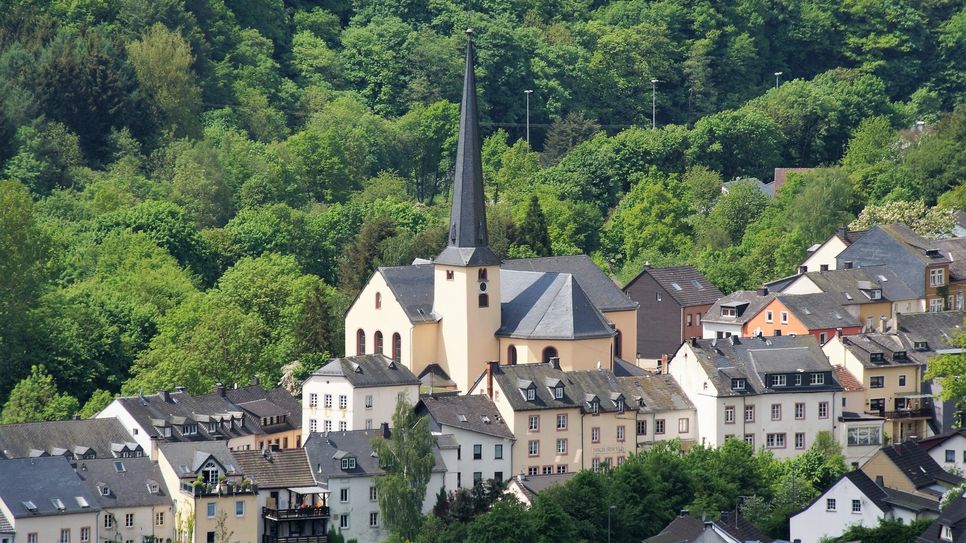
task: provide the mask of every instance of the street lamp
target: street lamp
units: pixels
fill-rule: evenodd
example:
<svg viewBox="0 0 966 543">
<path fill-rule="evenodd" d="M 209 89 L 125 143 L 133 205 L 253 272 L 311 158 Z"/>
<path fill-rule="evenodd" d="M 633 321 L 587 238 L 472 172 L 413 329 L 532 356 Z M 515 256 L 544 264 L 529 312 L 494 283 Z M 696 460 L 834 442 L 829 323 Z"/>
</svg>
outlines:
<svg viewBox="0 0 966 543">
<path fill-rule="evenodd" d="M 778 72 L 774 72 L 775 80 L 775 88 L 777 89 L 779 85 L 779 80 L 780 76 L 784 73 L 781 71 L 776 71 Z"/>
<path fill-rule="evenodd" d="M 533 92 L 532 88 L 524 91 L 526 95 L 526 141 L 529 150 L 530 147 L 530 107 L 529 109 L 530 96 Z"/>
<path fill-rule="evenodd" d="M 608 540 L 607 538 L 608 543 L 611 543 L 611 512 L 616 509 L 616 505 L 610 505 L 608 508 Z"/>
<path fill-rule="evenodd" d="M 656 84 L 660 81 L 657 79 L 651 79 L 650 81 L 652 85 L 652 130 L 656 128 Z"/>
</svg>

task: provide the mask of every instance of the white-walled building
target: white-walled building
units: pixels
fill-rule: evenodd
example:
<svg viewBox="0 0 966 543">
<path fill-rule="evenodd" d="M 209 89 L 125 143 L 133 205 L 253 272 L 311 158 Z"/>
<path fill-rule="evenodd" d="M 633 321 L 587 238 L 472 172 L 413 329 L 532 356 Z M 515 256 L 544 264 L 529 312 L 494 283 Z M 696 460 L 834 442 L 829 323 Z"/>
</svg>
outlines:
<svg viewBox="0 0 966 543">
<path fill-rule="evenodd" d="M 866 231 L 849 231 L 845 228 L 841 228 L 823 243 L 811 246 L 807 251 L 807 257 L 798 268 L 806 271 L 816 271 L 833 270 L 837 269 L 836 257 L 857 239 L 863 235 Z"/>
<path fill-rule="evenodd" d="M 316 433 L 311 435 L 304 444 L 315 479 L 319 484 L 328 487 L 331 526 L 348 540 L 355 539 L 361 542 L 384 541 L 389 534 L 383 522 L 375 483 L 376 477 L 384 473 L 379 464 L 379 459 L 373 452 L 371 444 L 373 439 L 388 438 L 391 431 L 385 426 L 378 430 L 361 430 L 331 433 L 327 435 Z M 447 467 L 435 446 L 433 452 L 436 460 L 422 505 L 423 514 L 431 511 L 438 493 L 443 486 Z"/>
<path fill-rule="evenodd" d="M 955 430 L 920 440 L 919 445 L 924 450 L 945 470 L 953 473 L 966 474 L 966 429 Z"/>
<path fill-rule="evenodd" d="M 862 471 L 855 470 L 844 475 L 825 492 L 802 510 L 789 518 L 791 539 L 803 543 L 817 543 L 824 538 L 834 538 L 840 536 L 852 526 L 876 527 L 882 519 L 900 519 L 906 523 L 919 518 L 934 518 L 938 513 L 938 504 L 934 501 L 879 485 Z"/>
<path fill-rule="evenodd" d="M 648 447 L 658 442 L 679 439 L 685 447 L 695 442 L 697 434 L 697 415 L 694 406 L 680 387 L 669 374 L 649 374 L 643 375 L 617 378 L 624 389 L 628 404 L 632 408 L 637 407 L 637 417 L 635 425 L 636 442 L 638 450 Z"/>
<path fill-rule="evenodd" d="M 843 389 L 833 376 L 833 370 L 813 335 L 753 338 L 697 339 L 684 343 L 669 364 L 669 371 L 696 408 L 698 442 L 708 446 L 720 446 L 730 437 L 743 439 L 755 448 L 768 448 L 779 458 L 788 458 L 803 452 L 814 442 L 819 432 L 834 434 Z"/>
<path fill-rule="evenodd" d="M 381 354 L 366 355 L 337 358 L 315 371 L 302 385 L 302 396 L 303 444 L 313 432 L 338 432 L 377 429 L 384 423 L 390 423 L 399 397 L 407 397 L 412 404 L 418 401 L 420 381 L 408 368 Z"/>
<path fill-rule="evenodd" d="M 717 300 L 705 314 L 702 319 L 702 337 L 709 339 L 722 339 L 732 336 L 742 337 L 745 324 L 754 317 L 769 303 L 775 298 L 775 293 L 769 293 L 767 288 L 756 291 L 736 291 Z"/>
<path fill-rule="evenodd" d="M 449 470 L 456 473 L 456 487 L 470 487 L 479 482 L 496 479 L 502 482 L 511 477 L 515 437 L 501 416 L 495 404 L 485 395 L 443 395 L 423 397 L 417 406 L 417 413 L 428 416 L 432 432 L 436 435 L 451 435 L 457 444 L 456 465 L 448 465 Z"/>
</svg>

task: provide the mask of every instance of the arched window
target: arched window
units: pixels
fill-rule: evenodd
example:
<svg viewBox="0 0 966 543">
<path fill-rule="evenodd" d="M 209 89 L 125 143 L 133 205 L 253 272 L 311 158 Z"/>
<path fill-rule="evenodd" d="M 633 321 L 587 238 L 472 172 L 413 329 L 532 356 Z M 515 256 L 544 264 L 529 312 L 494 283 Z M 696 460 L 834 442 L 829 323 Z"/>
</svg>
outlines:
<svg viewBox="0 0 966 543">
<path fill-rule="evenodd" d="M 542 355 L 542 359 L 543 363 L 549 363 L 551 358 L 555 358 L 558 357 L 558 353 L 557 349 L 551 346 L 548 346 L 543 350 Z"/>
<path fill-rule="evenodd" d="M 382 301 L 381 292 L 376 292 L 375 297 L 375 308 L 377 309 L 381 309 L 381 305 Z"/>
<path fill-rule="evenodd" d="M 398 362 L 401 360 L 401 337 L 399 333 L 394 333 L 392 337 L 392 359 Z"/>
<path fill-rule="evenodd" d="M 366 335 L 363 329 L 357 329 L 357 337 L 356 354 L 359 355 L 365 354 Z"/>
<path fill-rule="evenodd" d="M 480 268 L 478 272 L 478 281 L 486 281 L 487 279 L 487 269 L 485 268 Z"/>
<path fill-rule="evenodd" d="M 484 293 L 480 293 L 478 298 L 479 306 L 480 308 L 484 308 L 488 307 L 488 294 Z"/>
<path fill-rule="evenodd" d="M 379 354 L 383 354 L 383 335 L 381 331 L 376 331 L 374 335 L 374 353 Z"/>
<path fill-rule="evenodd" d="M 616 332 L 614 349 L 614 353 L 615 357 L 621 357 L 622 353 L 622 334 L 619 328 Z"/>
<path fill-rule="evenodd" d="M 509 345 L 507 352 L 507 363 L 510 365 L 516 365 L 518 361 L 517 360 L 517 348 L 513 345 Z"/>
</svg>

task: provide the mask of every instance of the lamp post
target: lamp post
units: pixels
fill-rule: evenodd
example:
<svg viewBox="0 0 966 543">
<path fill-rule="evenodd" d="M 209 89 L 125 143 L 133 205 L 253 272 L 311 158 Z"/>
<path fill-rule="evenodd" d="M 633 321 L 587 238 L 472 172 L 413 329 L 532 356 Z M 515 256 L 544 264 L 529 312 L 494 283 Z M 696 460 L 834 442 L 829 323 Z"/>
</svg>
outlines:
<svg viewBox="0 0 966 543">
<path fill-rule="evenodd" d="M 524 91 L 526 95 L 526 141 L 529 150 L 530 147 L 530 107 L 529 109 L 530 96 L 533 92 L 532 88 Z"/>
<path fill-rule="evenodd" d="M 779 82 L 780 76 L 784 73 L 781 71 L 776 71 L 778 72 L 774 72 L 775 80 L 775 88 L 777 89 L 779 86 Z"/>
<path fill-rule="evenodd" d="M 653 79 L 653 77 L 650 81 L 652 85 L 652 130 L 656 128 L 656 84 L 660 81 L 657 79 Z"/>
<path fill-rule="evenodd" d="M 607 538 L 608 543 L 611 543 L 611 512 L 616 509 L 616 505 L 610 505 L 608 508 L 608 540 Z"/>
</svg>

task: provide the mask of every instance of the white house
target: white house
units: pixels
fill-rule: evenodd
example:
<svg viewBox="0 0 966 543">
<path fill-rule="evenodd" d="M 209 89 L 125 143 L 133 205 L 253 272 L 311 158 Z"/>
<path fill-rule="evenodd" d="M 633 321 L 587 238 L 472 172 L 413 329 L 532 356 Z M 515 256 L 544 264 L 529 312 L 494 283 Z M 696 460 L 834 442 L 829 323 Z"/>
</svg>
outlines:
<svg viewBox="0 0 966 543">
<path fill-rule="evenodd" d="M 720 446 L 729 438 L 743 439 L 756 448 L 768 448 L 779 458 L 792 457 L 806 450 L 815 440 L 819 432 L 834 434 L 843 389 L 833 376 L 833 370 L 813 335 L 760 338 L 694 339 L 682 345 L 669 365 L 669 371 L 697 410 L 697 436 L 700 443 L 710 446 Z"/>
<path fill-rule="evenodd" d="M 855 470 L 844 475 L 825 492 L 789 519 L 791 539 L 803 543 L 817 543 L 825 537 L 839 537 L 852 526 L 875 527 L 881 519 L 896 518 L 907 522 L 920 518 L 934 518 L 938 513 L 937 502 L 879 485 L 861 470 Z"/>
<path fill-rule="evenodd" d="M 849 231 L 845 228 L 841 228 L 823 243 L 811 246 L 807 251 L 807 257 L 798 268 L 806 271 L 816 271 L 833 270 L 837 269 L 836 261 L 836 257 L 863 234 L 866 231 Z"/>
<path fill-rule="evenodd" d="M 722 339 L 732 336 L 742 336 L 745 324 L 755 316 L 769 303 L 774 299 L 775 293 L 769 293 L 768 289 L 761 289 L 757 291 L 736 291 L 717 300 L 701 319 L 702 327 L 702 337 L 709 339 Z"/>
<path fill-rule="evenodd" d="M 436 435 L 450 434 L 458 445 L 456 463 L 447 467 L 456 474 L 456 487 L 469 486 L 492 479 L 504 481 L 511 477 L 515 437 L 500 415 L 495 404 L 485 395 L 442 395 L 425 397 L 417 404 L 417 413 L 428 416 L 432 432 Z"/>
<path fill-rule="evenodd" d="M 919 444 L 944 470 L 961 475 L 966 474 L 966 429 L 955 430 L 920 440 Z"/>
<path fill-rule="evenodd" d="M 623 387 L 629 406 L 637 408 L 637 417 L 635 425 L 636 442 L 639 450 L 659 442 L 678 439 L 685 445 L 695 442 L 697 434 L 697 415 L 694 406 L 680 387 L 670 375 L 647 374 L 617 378 Z"/>
<path fill-rule="evenodd" d="M 388 439 L 391 434 L 387 424 L 378 430 L 358 430 L 326 434 L 314 433 L 303 443 L 316 481 L 328 488 L 331 526 L 347 539 L 356 539 L 361 542 L 384 541 L 389 535 L 383 523 L 375 481 L 376 477 L 384 473 L 379 464 L 379 458 L 374 454 L 371 444 L 373 439 Z M 437 495 L 444 486 L 444 479 L 447 468 L 435 446 L 433 452 L 436 460 L 422 505 L 422 513 L 428 513 L 432 509 Z"/>
<path fill-rule="evenodd" d="M 302 392 L 302 443 L 306 441 L 310 434 L 316 432 L 338 432 L 375 429 L 384 423 L 390 423 L 399 397 L 408 397 L 409 401 L 415 403 L 418 399 L 420 381 L 408 368 L 381 354 L 368 354 L 334 359 L 316 371 L 303 383 Z"/>
</svg>

